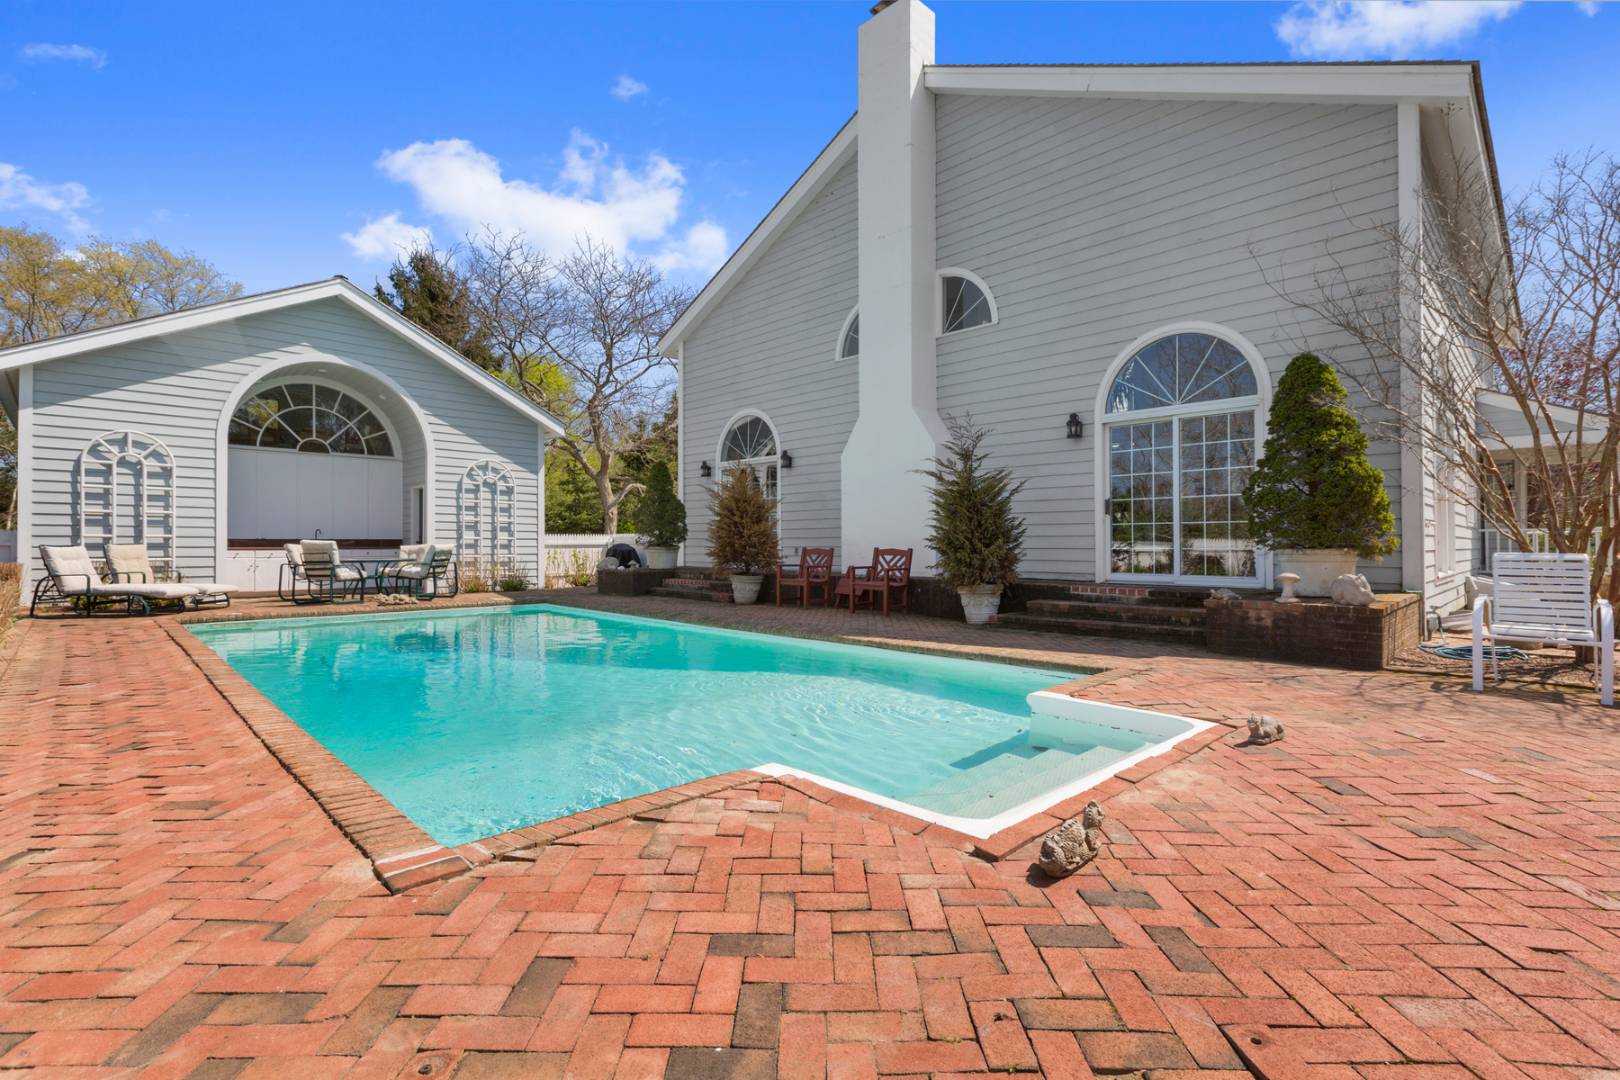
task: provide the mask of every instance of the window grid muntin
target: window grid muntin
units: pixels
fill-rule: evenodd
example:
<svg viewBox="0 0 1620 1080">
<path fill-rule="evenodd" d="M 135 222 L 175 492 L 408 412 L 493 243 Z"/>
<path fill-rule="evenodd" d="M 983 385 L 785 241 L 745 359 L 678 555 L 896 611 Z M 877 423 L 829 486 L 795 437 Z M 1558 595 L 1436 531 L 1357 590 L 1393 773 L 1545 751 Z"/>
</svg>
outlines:
<svg viewBox="0 0 1620 1080">
<path fill-rule="evenodd" d="M 1257 577 L 1255 546 L 1250 536 L 1242 493 L 1255 464 L 1255 415 L 1252 409 L 1180 418 L 1178 479 L 1179 519 L 1179 563 L 1177 571 L 1181 576 L 1251 578 Z"/>
<path fill-rule="evenodd" d="M 841 336 L 838 355 L 839 360 L 857 359 L 859 355 L 860 318 L 858 310 L 851 315 Z"/>
<path fill-rule="evenodd" d="M 252 392 L 234 411 L 228 426 L 228 444 L 233 446 L 377 457 L 395 457 L 392 437 L 374 410 L 340 388 L 307 379 L 275 383 Z"/>
<path fill-rule="evenodd" d="M 941 334 L 947 334 L 990 324 L 995 321 L 994 312 L 987 290 L 970 278 L 957 274 L 946 274 L 941 276 Z"/>
<path fill-rule="evenodd" d="M 1162 336 L 1135 351 L 1119 369 L 1108 389 L 1105 412 L 1111 416 L 1230 401 L 1258 396 L 1259 389 L 1256 373 L 1242 350 L 1216 335 L 1191 331 Z"/>
</svg>

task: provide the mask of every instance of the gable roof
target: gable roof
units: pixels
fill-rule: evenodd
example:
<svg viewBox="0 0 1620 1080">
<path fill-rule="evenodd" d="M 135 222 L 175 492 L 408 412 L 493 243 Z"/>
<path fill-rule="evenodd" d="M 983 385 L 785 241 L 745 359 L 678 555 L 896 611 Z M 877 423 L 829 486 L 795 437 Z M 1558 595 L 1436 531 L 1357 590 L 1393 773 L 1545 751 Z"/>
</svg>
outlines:
<svg viewBox="0 0 1620 1080">
<path fill-rule="evenodd" d="M 553 434 L 561 435 L 566 430 L 559 421 L 392 308 L 340 276 L 314 282 L 250 295 L 165 314 L 155 315 L 67 335 L 46 338 L 0 351 L 0 372 L 88 352 L 328 299 L 338 299 Z"/>
<path fill-rule="evenodd" d="M 1110 97 L 1185 100 L 1290 101 L 1349 104 L 1389 104 L 1410 100 L 1426 106 L 1461 102 L 1468 107 L 1450 121 L 1456 143 L 1476 152 L 1489 174 L 1505 243 L 1505 216 L 1477 61 L 1289 61 L 1251 63 L 926 65 L 923 84 L 936 94 L 952 93 L 1044 97 Z M 662 355 L 674 356 L 679 345 L 855 153 L 858 115 L 852 116 L 701 291 L 657 344 Z"/>
</svg>

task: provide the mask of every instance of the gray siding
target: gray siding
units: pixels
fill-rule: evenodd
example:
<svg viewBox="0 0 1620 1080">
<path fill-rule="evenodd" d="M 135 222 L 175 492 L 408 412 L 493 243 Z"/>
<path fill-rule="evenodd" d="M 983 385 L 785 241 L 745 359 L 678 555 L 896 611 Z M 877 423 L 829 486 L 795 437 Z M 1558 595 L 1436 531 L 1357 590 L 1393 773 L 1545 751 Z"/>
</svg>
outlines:
<svg viewBox="0 0 1620 1080">
<path fill-rule="evenodd" d="M 1303 290 L 1328 250 L 1356 276 L 1388 275 L 1385 254 L 1367 221 L 1393 222 L 1397 212 L 1395 109 L 1391 107 L 1071 99 L 946 95 L 938 97 L 938 264 L 967 267 L 988 281 L 999 307 L 998 324 L 939 339 L 938 360 L 940 412 L 972 415 L 995 430 L 989 452 L 1028 482 L 1018 504 L 1029 523 L 1026 574 L 1087 579 L 1097 572 L 1094 455 L 1107 444 L 1092 422 L 1102 375 L 1124 347 L 1140 335 L 1167 324 L 1194 320 L 1231 327 L 1262 351 L 1274 382 L 1293 355 L 1307 348 L 1345 363 L 1348 343 L 1280 296 L 1276 284 Z M 1371 458 L 1388 476 L 1392 502 L 1399 508 L 1398 447 L 1376 442 Z M 1399 556 L 1365 568 L 1379 587 L 1399 586 Z M 1079 412 L 1088 430 L 1079 444 L 1063 437 L 1067 413 Z"/>
<path fill-rule="evenodd" d="M 167 443 L 177 463 L 177 566 L 189 579 L 212 577 L 216 544 L 217 426 L 227 397 L 267 364 L 316 363 L 329 356 L 367 365 L 394 380 L 422 411 L 435 451 L 434 535 L 443 543 L 455 539 L 458 483 L 467 467 L 481 458 L 496 458 L 510 465 L 517 481 L 516 518 L 519 559 L 533 566 L 539 557 L 539 432 L 534 422 L 338 300 L 329 299 L 40 364 L 34 369 L 33 444 L 28 463 L 34 487 L 33 544 L 66 544 L 74 541 L 72 482 L 75 462 L 90 440 L 109 430 L 136 429 Z M 397 402 L 382 402 L 401 438 L 405 486 L 420 482 L 425 466 L 424 444 L 408 430 L 415 424 Z M 346 378 L 341 367 L 332 366 L 325 377 L 340 383 Z M 402 524 L 409 510 L 402 498 Z"/>
<path fill-rule="evenodd" d="M 840 457 L 857 415 L 858 370 L 855 361 L 834 361 L 835 340 L 857 297 L 855 162 L 850 162 L 778 238 L 731 292 L 708 315 L 683 346 L 683 398 L 682 495 L 689 517 L 688 563 L 707 563 L 708 483 L 700 477 L 700 462 L 717 463 L 717 448 L 727 423 L 737 412 L 759 410 L 776 426 L 780 448 L 791 452 L 795 465 L 781 474 L 781 539 L 783 550 L 840 544 Z"/>
</svg>

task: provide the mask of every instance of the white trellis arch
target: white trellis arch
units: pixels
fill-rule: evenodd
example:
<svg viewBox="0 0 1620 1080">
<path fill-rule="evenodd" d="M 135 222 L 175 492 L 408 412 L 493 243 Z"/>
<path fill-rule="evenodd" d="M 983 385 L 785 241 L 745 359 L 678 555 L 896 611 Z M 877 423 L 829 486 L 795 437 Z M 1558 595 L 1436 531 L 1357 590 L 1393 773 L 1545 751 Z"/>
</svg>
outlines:
<svg viewBox="0 0 1620 1080">
<path fill-rule="evenodd" d="M 462 476 L 459 487 L 457 536 L 459 557 L 508 567 L 515 559 L 515 481 L 510 467 L 490 459 L 482 459 L 470 466 Z"/>
<path fill-rule="evenodd" d="M 108 543 L 144 543 L 155 568 L 172 573 L 175 569 L 176 471 L 172 453 L 162 441 L 137 430 L 109 431 L 92 440 L 80 454 L 75 467 L 74 499 L 76 540 L 92 550 L 99 544 L 103 554 Z M 129 492 L 121 492 L 121 479 L 133 484 Z"/>
</svg>

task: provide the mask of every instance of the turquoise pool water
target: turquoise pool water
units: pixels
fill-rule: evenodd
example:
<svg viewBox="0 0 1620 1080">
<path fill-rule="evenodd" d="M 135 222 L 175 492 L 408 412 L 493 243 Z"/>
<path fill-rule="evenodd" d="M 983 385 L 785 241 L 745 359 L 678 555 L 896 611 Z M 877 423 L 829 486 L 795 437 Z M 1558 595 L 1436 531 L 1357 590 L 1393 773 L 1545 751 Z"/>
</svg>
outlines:
<svg viewBox="0 0 1620 1080">
<path fill-rule="evenodd" d="M 729 770 L 776 762 L 883 795 L 955 812 L 979 806 L 993 776 L 1032 764 L 1047 748 L 1030 744 L 1027 694 L 1074 678 L 1075 674 L 748 633 L 540 605 L 501 609 L 198 625 L 191 630 L 279 707 L 441 843 L 454 844 Z M 1148 742 L 1115 732 L 1065 747 L 1071 756 L 1108 742 L 1116 758 Z"/>
</svg>

